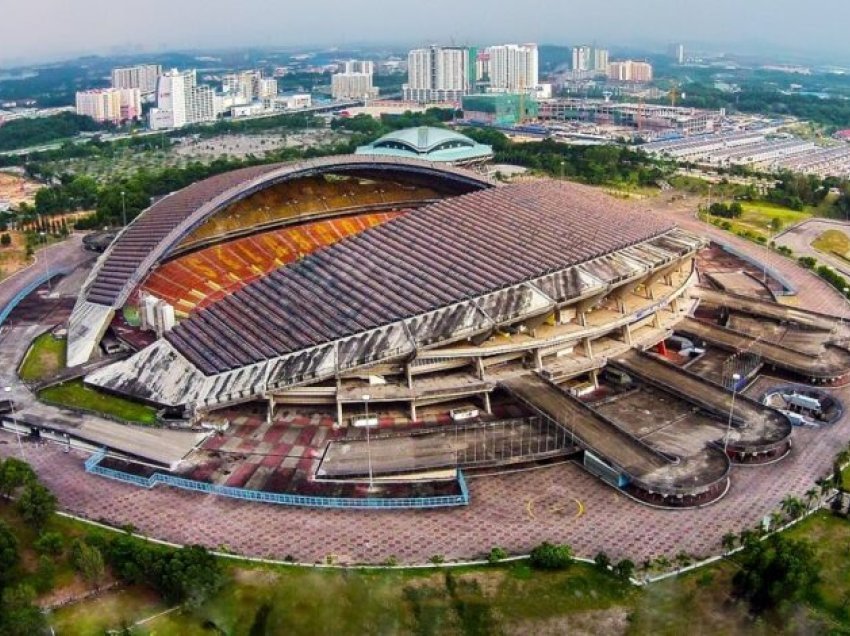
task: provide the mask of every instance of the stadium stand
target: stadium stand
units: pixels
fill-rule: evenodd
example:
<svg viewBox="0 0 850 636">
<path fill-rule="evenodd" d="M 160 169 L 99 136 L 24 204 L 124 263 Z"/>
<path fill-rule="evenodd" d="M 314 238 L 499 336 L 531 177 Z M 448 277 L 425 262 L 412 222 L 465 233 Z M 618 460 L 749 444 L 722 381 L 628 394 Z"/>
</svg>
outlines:
<svg viewBox="0 0 850 636">
<path fill-rule="evenodd" d="M 282 228 L 232 240 L 180 256 L 166 263 L 149 274 L 140 289 L 172 304 L 178 317 L 184 318 L 193 312 L 227 296 L 248 283 L 318 250 L 329 246 L 343 239 L 384 223 L 404 213 L 399 211 L 370 213 Z"/>
<path fill-rule="evenodd" d="M 442 194 L 432 188 L 409 185 L 391 181 L 349 177 L 325 174 L 290 182 L 285 182 L 254 194 L 217 213 L 183 240 L 177 251 L 189 248 L 249 229 L 275 226 L 287 221 L 309 218 L 330 213 L 348 213 L 363 209 L 379 209 L 383 207 L 415 207 L 442 198 Z"/>
</svg>

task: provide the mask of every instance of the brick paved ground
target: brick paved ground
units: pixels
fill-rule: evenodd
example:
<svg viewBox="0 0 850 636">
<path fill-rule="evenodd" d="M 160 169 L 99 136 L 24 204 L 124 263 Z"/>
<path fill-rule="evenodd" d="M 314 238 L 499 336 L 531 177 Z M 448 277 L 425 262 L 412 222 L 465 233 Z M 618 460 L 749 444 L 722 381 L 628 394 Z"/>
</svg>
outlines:
<svg viewBox="0 0 850 636">
<path fill-rule="evenodd" d="M 380 562 L 392 555 L 404 563 L 423 562 L 437 553 L 451 560 L 480 556 L 497 544 L 513 552 L 524 552 L 544 540 L 570 543 L 581 556 L 592 556 L 600 549 L 617 559 L 627 556 L 637 562 L 661 555 L 672 557 L 682 551 L 701 556 L 718 551 L 722 534 L 757 524 L 764 515 L 776 510 L 787 493 L 802 497 L 816 479 L 829 473 L 832 459 L 850 440 L 850 416 L 823 430 L 795 430 L 795 448 L 788 458 L 770 466 L 734 468 L 730 492 L 721 501 L 704 509 L 676 511 L 653 509 L 631 501 L 572 464 L 470 481 L 472 504 L 467 508 L 426 511 L 378 512 L 310 510 L 258 504 L 161 488 L 149 491 L 88 475 L 82 470 L 82 455 L 66 454 L 51 446 L 27 448 L 28 458 L 67 511 L 119 525 L 129 523 L 150 536 L 181 543 L 201 543 L 211 547 L 226 546 L 242 554 L 278 558 L 290 555 L 301 561 L 318 561 L 333 553 L 342 562 Z M 767 254 L 767 260 L 799 287 L 799 305 L 820 311 L 843 312 L 843 301 L 820 280 L 777 255 Z M 759 247 L 692 220 L 684 209 L 679 213 L 682 225 L 725 240 L 751 252 L 763 254 Z M 18 452 L 13 436 L 0 432 L 0 456 Z M 850 388 L 835 389 L 845 404 L 850 404 Z M 579 516 L 577 500 L 585 506 L 586 512 Z"/>
<path fill-rule="evenodd" d="M 472 503 L 468 508 L 429 511 L 379 512 L 310 510 L 250 503 L 159 487 L 149 491 L 85 474 L 81 455 L 65 454 L 53 446 L 28 447 L 27 455 L 46 484 L 57 493 L 62 509 L 96 520 L 101 519 L 117 525 L 131 523 L 146 535 L 181 543 L 199 542 L 211 547 L 225 546 L 245 555 L 282 558 L 289 554 L 302 561 L 319 561 L 333 553 L 343 562 L 380 562 L 393 555 L 404 563 L 423 562 L 437 553 L 451 560 L 479 556 L 497 544 L 513 552 L 524 552 L 544 540 L 568 542 L 581 556 L 591 556 L 603 549 L 615 558 L 629 557 L 637 562 L 663 554 L 672 557 L 682 551 L 701 556 L 717 551 L 722 534 L 757 524 L 763 516 L 776 509 L 786 494 L 804 495 L 818 477 L 828 474 L 833 458 L 850 437 L 850 418 L 846 417 L 837 425 L 820 430 L 796 430 L 794 452 L 782 462 L 762 467 L 735 467 L 730 491 L 722 501 L 703 509 L 678 511 L 652 509 L 629 500 L 571 463 L 523 473 L 470 480 Z M 0 456 L 16 453 L 13 436 L 0 433 Z M 586 513 L 578 517 L 576 499 L 584 503 Z M 839 390 L 846 403 L 850 403 L 850 389 Z"/>
</svg>

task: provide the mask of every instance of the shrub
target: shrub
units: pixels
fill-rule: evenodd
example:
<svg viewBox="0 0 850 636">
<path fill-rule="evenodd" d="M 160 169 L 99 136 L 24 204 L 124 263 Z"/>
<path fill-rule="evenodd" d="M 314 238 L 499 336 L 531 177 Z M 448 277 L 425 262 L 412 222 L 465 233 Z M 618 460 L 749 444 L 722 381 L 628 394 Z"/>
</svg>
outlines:
<svg viewBox="0 0 850 636">
<path fill-rule="evenodd" d="M 799 265 L 807 269 L 813 269 L 816 264 L 816 260 L 814 257 L 806 256 L 800 256 L 798 260 Z"/>
<path fill-rule="evenodd" d="M 573 561 L 573 555 L 570 546 L 565 544 L 556 545 L 544 542 L 532 550 L 530 554 L 530 562 L 532 566 L 541 569 L 551 570 L 566 569 Z"/>
<path fill-rule="evenodd" d="M 57 556 L 62 554 L 64 547 L 64 539 L 60 533 L 51 531 L 42 533 L 34 543 L 35 550 L 44 555 Z"/>
<path fill-rule="evenodd" d="M 608 569 L 611 564 L 611 560 L 605 552 L 601 551 L 596 554 L 594 558 L 594 562 L 598 568 L 605 570 Z"/>
<path fill-rule="evenodd" d="M 504 559 L 508 556 L 507 552 L 501 547 L 493 547 L 488 554 L 487 559 L 489 563 L 496 563 Z"/>
<path fill-rule="evenodd" d="M 623 559 L 613 566 L 613 573 L 619 578 L 624 581 L 630 581 L 635 571 L 635 565 L 630 559 Z"/>
</svg>

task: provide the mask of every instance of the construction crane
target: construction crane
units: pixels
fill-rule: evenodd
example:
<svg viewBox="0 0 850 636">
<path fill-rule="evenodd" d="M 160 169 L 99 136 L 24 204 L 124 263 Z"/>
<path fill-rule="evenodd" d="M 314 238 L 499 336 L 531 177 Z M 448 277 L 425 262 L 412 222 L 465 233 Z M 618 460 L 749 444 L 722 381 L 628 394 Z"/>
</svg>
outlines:
<svg viewBox="0 0 850 636">
<path fill-rule="evenodd" d="M 670 98 L 672 107 L 676 107 L 676 102 L 679 97 L 682 96 L 680 92 L 678 83 L 674 81 L 668 94 Z"/>
</svg>

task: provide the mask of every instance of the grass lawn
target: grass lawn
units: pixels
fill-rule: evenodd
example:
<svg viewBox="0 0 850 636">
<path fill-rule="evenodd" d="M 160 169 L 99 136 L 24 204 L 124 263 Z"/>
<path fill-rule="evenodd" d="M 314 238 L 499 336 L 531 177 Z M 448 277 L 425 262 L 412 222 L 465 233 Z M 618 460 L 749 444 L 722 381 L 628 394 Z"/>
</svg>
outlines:
<svg viewBox="0 0 850 636">
<path fill-rule="evenodd" d="M 67 340 L 55 338 L 51 333 L 45 333 L 34 340 L 25 358 L 20 370 L 20 377 L 26 381 L 38 381 L 52 375 L 65 365 L 66 348 Z"/>
<path fill-rule="evenodd" d="M 156 423 L 156 411 L 151 407 L 133 401 L 103 393 L 85 385 L 82 380 L 76 380 L 59 385 L 46 388 L 39 392 L 39 397 L 47 401 L 63 405 L 85 409 L 119 418 L 131 422 L 150 425 Z"/>
<path fill-rule="evenodd" d="M 830 229 L 822 233 L 812 243 L 812 247 L 823 252 L 832 253 L 845 259 L 850 259 L 850 237 L 840 230 Z"/>
<path fill-rule="evenodd" d="M 803 211 L 796 211 L 769 203 L 761 202 L 742 202 L 743 212 L 742 216 L 736 219 L 720 219 L 721 222 L 728 221 L 731 226 L 730 232 L 739 233 L 749 232 L 757 237 L 761 236 L 768 240 L 777 233 L 771 227 L 772 220 L 777 219 L 781 224 L 781 228 L 786 228 L 794 224 L 809 218 L 813 215 L 812 209 L 808 208 Z"/>
</svg>

